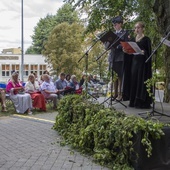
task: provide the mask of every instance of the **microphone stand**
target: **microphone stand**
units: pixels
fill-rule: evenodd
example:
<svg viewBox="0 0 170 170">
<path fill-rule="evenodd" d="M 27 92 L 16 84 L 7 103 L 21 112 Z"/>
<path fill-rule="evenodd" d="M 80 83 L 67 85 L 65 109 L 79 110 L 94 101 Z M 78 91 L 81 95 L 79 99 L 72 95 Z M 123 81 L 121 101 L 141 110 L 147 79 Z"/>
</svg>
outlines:
<svg viewBox="0 0 170 170">
<path fill-rule="evenodd" d="M 105 103 L 106 102 L 110 99 L 111 99 L 111 102 L 110 103 L 112 107 L 112 101 L 113 101 L 117 98 L 113 96 L 113 83 L 112 85 L 114 76 L 113 66 L 112 64 L 112 66 L 111 71 L 111 95 L 108 99 L 104 100 L 101 104 Z M 126 30 L 121 36 L 116 39 L 115 40 L 110 46 L 110 47 L 105 50 L 96 60 L 97 61 L 109 50 L 126 34 Z M 128 107 L 120 101 L 117 100 L 117 102 L 118 102 L 124 106 L 126 108 Z M 113 57 L 112 58 L 112 63 L 113 65 Z"/>
<path fill-rule="evenodd" d="M 88 92 L 88 87 L 86 86 L 88 86 L 87 82 L 87 78 L 88 64 L 88 55 L 89 51 L 93 48 L 98 41 L 100 39 L 95 40 L 95 41 L 84 54 L 78 61 L 78 63 L 85 57 L 86 57 L 85 60 L 85 69 L 86 77 L 85 84 L 86 98 L 87 100 L 87 94 L 88 94 L 96 100 L 97 100 L 97 98 Z"/>
<path fill-rule="evenodd" d="M 145 62 L 146 64 L 156 52 L 163 43 L 165 40 L 165 39 L 169 37 L 170 33 L 169 31 L 168 33 L 162 40 L 151 54 Z"/>
<path fill-rule="evenodd" d="M 148 58 L 145 62 L 146 63 L 150 60 L 153 55 L 155 54 L 154 60 L 155 66 L 154 72 L 156 72 L 156 53 L 160 46 L 162 45 L 166 38 L 168 38 L 168 37 L 170 34 L 170 32 L 168 32 L 168 33 L 157 46 L 155 49 Z M 155 110 L 155 102 L 153 99 L 153 103 L 152 110 L 149 114 L 150 117 L 155 116 L 163 116 L 170 117 L 170 115 L 169 115 L 162 113 L 159 112 Z M 154 82 L 153 89 L 153 93 L 155 97 L 155 92 L 156 86 L 155 88 L 155 84 Z M 139 113 L 139 115 L 145 114 L 147 113 Z M 155 113 L 159 114 L 157 115 L 153 114 Z"/>
</svg>

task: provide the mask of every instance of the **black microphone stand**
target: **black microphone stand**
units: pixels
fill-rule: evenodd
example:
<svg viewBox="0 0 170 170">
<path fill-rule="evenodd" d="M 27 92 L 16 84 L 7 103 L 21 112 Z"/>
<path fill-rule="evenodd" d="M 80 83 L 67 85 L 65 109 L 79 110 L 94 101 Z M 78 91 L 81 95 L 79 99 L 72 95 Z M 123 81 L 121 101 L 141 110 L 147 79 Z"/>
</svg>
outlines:
<svg viewBox="0 0 170 170">
<path fill-rule="evenodd" d="M 114 77 L 113 64 L 111 67 L 111 96 L 102 102 L 101 105 L 106 102 L 110 99 L 110 104 L 112 107 L 112 101 L 113 101 L 117 98 L 113 96 L 113 81 Z M 109 50 L 118 42 L 120 41 L 122 37 L 126 34 L 126 30 L 121 36 L 116 39 L 115 40 L 109 47 L 110 48 L 108 48 L 95 60 L 97 61 Z M 128 107 L 119 100 L 116 100 L 116 102 L 118 102 L 126 108 Z M 113 63 L 113 56 L 112 58 L 112 65 Z"/>
<path fill-rule="evenodd" d="M 146 114 L 150 117 L 157 116 L 163 116 L 170 117 L 170 115 L 169 115 L 162 113 L 159 112 L 155 110 L 155 101 L 153 98 L 153 102 L 152 111 L 151 112 L 143 113 L 137 113 L 140 115 Z M 166 38 L 168 38 L 168 37 L 170 34 L 170 32 L 168 32 L 168 33 L 157 46 L 155 49 L 148 58 L 145 62 L 146 63 L 150 60 L 153 55 L 155 54 L 154 60 L 155 66 L 154 72 L 156 72 L 156 53 L 160 46 L 162 45 Z M 156 86 L 154 82 L 153 89 L 153 94 L 155 97 L 155 92 Z M 155 115 L 156 112 L 158 115 Z"/>
<path fill-rule="evenodd" d="M 96 100 L 97 100 L 97 98 L 88 92 L 88 87 L 87 78 L 88 64 L 88 56 L 89 52 L 95 45 L 98 41 L 100 39 L 96 39 L 95 41 L 84 54 L 78 61 L 78 64 L 85 56 L 85 71 L 86 75 L 85 86 L 85 90 L 86 98 L 87 100 L 87 96 L 88 94 Z"/>
</svg>

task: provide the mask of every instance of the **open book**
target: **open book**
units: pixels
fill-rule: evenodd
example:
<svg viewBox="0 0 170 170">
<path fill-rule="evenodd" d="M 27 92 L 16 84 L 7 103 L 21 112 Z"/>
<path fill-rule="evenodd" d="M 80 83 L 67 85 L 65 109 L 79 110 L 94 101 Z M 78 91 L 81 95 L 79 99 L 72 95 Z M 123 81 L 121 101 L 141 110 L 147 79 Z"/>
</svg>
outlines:
<svg viewBox="0 0 170 170">
<path fill-rule="evenodd" d="M 122 46 L 128 53 L 128 54 L 132 54 L 136 55 L 141 54 L 143 55 L 143 53 L 139 46 L 138 46 L 136 42 L 121 42 L 123 41 L 120 42 Z"/>
<path fill-rule="evenodd" d="M 111 47 L 115 48 L 120 44 L 121 38 L 114 33 L 114 32 L 110 30 L 111 31 L 106 32 L 99 37 L 99 38 L 105 45 L 106 41 L 108 45 L 107 44 L 107 49 L 109 49 Z"/>
</svg>

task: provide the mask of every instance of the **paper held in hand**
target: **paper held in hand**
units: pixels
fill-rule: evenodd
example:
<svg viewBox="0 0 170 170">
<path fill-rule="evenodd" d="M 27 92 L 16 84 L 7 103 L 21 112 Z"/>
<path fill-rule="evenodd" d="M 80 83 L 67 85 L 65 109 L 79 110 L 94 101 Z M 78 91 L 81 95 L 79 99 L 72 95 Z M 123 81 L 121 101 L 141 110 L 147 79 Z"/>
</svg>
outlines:
<svg viewBox="0 0 170 170">
<path fill-rule="evenodd" d="M 139 46 L 138 46 L 136 42 L 121 42 L 123 41 L 120 42 L 122 46 L 128 54 L 132 54 L 136 55 L 141 54 L 143 55 L 143 53 Z"/>
</svg>

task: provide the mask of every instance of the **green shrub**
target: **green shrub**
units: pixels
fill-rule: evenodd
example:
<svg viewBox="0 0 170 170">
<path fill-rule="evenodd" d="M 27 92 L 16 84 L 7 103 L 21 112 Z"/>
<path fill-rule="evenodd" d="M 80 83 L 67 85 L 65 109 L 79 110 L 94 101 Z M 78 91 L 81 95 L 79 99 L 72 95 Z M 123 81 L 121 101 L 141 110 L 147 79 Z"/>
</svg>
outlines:
<svg viewBox="0 0 170 170">
<path fill-rule="evenodd" d="M 145 146 L 148 157 L 152 156 L 152 147 L 150 139 L 150 136 L 155 139 L 160 139 L 163 134 L 162 128 L 166 125 L 157 121 L 157 122 L 150 120 L 145 120 L 139 117 L 133 116 L 126 116 L 126 114 L 122 112 L 110 109 L 98 104 L 94 104 L 85 99 L 83 96 L 75 95 L 69 95 L 60 100 L 58 107 L 59 114 L 56 118 L 56 122 L 54 127 L 64 138 L 66 143 L 71 144 L 74 148 L 78 149 L 84 153 L 87 153 L 92 155 L 96 161 L 102 165 L 106 165 L 112 169 L 121 170 L 132 169 L 130 163 L 131 155 L 137 155 L 134 150 L 134 144 L 133 137 L 142 131 L 142 138 L 141 143 Z"/>
</svg>

